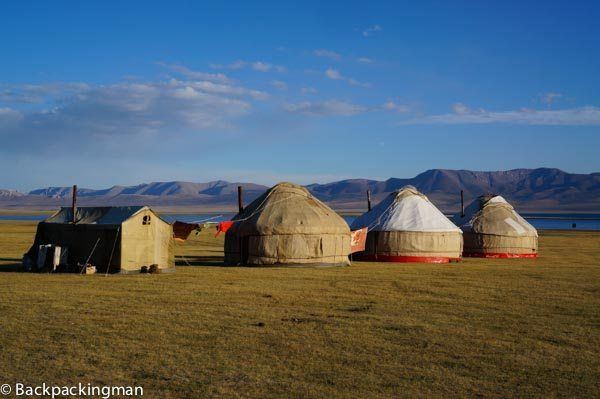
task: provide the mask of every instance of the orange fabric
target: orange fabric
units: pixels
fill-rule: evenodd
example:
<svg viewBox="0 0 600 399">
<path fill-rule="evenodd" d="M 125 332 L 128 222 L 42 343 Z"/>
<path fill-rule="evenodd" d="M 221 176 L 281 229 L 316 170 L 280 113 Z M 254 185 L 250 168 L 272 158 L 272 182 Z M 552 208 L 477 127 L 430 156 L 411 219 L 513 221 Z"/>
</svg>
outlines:
<svg viewBox="0 0 600 399">
<path fill-rule="evenodd" d="M 351 232 L 351 244 L 350 253 L 360 252 L 365 250 L 366 244 L 366 240 L 368 229 L 367 227 Z"/>
<path fill-rule="evenodd" d="M 200 225 L 196 223 L 188 223 L 177 221 L 173 222 L 173 234 L 175 239 L 179 242 L 185 242 L 193 230 L 199 229 Z"/>
</svg>

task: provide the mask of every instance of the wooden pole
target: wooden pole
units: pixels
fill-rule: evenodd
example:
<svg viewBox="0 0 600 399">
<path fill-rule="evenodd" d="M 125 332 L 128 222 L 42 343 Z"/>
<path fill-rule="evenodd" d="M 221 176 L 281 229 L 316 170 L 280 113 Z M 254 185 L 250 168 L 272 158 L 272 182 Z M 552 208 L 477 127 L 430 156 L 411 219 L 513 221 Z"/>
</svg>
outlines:
<svg viewBox="0 0 600 399">
<path fill-rule="evenodd" d="M 460 191 L 461 203 L 461 218 L 465 216 L 464 209 L 464 191 L 462 190 Z"/>
<path fill-rule="evenodd" d="M 371 194 L 370 190 L 367 190 L 367 199 L 368 211 L 371 211 Z"/>
<path fill-rule="evenodd" d="M 77 185 L 73 185 L 72 190 L 72 223 L 75 224 L 76 222 L 76 211 L 77 191 Z"/>
<path fill-rule="evenodd" d="M 107 266 L 105 274 L 105 276 L 108 276 L 110 265 L 111 264 L 115 249 L 117 241 L 119 236 L 120 226 L 117 229 L 115 238 Z"/>
<path fill-rule="evenodd" d="M 242 185 L 237 187 L 238 191 L 238 209 L 239 213 L 242 213 L 244 208 L 243 203 L 243 189 Z"/>
</svg>

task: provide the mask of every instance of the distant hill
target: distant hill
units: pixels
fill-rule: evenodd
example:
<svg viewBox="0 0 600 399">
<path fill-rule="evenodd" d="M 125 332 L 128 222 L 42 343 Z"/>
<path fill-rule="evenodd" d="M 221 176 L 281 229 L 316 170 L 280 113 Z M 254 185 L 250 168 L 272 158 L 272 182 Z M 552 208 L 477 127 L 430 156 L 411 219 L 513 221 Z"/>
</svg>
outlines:
<svg viewBox="0 0 600 399">
<path fill-rule="evenodd" d="M 161 207 L 185 207 L 219 209 L 234 209 L 237 203 L 237 188 L 240 184 L 244 189 L 244 198 L 247 203 L 262 194 L 269 187 L 250 183 L 232 183 L 224 181 L 215 181 L 206 183 L 176 182 L 156 182 L 130 186 L 115 186 L 104 189 L 77 188 L 78 204 L 83 206 L 114 205 L 149 205 Z M 48 187 L 33 190 L 26 194 L 19 193 L 19 197 L 0 197 L 0 208 L 27 208 L 46 209 L 69 205 L 71 200 L 72 187 Z"/>
<path fill-rule="evenodd" d="M 237 195 L 237 186 L 242 185 L 247 193 L 253 195 L 256 191 L 259 195 L 267 188 L 265 186 L 248 183 L 231 183 L 224 181 L 216 181 L 205 183 L 197 183 L 176 181 L 174 182 L 156 182 L 131 186 L 114 186 L 110 188 L 97 190 L 82 188 L 78 188 L 78 198 L 98 198 L 116 200 L 116 199 L 123 200 L 127 202 L 129 197 L 159 197 L 163 199 L 171 198 L 190 198 L 207 197 L 212 199 L 216 199 L 233 195 Z M 56 198 L 70 198 L 72 194 L 72 187 L 49 187 L 35 190 L 28 193 L 29 196 L 38 196 Z"/>
<path fill-rule="evenodd" d="M 503 195 L 521 210 L 537 212 L 600 212 L 600 173 L 584 174 L 570 174 L 558 169 L 540 168 L 491 172 L 433 169 L 407 179 L 393 178 L 383 181 L 363 179 L 354 179 L 322 184 L 314 184 L 306 186 L 314 195 L 340 210 L 363 210 L 366 206 L 366 191 L 370 189 L 375 203 L 391 192 L 405 185 L 412 185 L 426 194 L 438 207 L 447 212 L 453 212 L 458 209 L 460 201 L 459 192 L 463 189 L 467 203 L 481 194 L 492 193 Z M 78 190 L 78 204 L 83 205 L 124 205 L 145 204 L 160 207 L 191 207 L 198 211 L 205 209 L 234 210 L 237 202 L 237 185 L 244 186 L 244 202 L 248 203 L 264 192 L 268 187 L 259 184 L 227 182 L 219 180 L 206 183 L 180 182 L 156 182 L 131 186 L 115 186 L 99 190 L 84 188 Z M 48 187 L 34 190 L 25 194 L 10 190 L 0 190 L 0 208 L 29 208 L 46 209 L 69 204 L 71 187 Z"/>
<path fill-rule="evenodd" d="M 437 206 L 446 211 L 456 211 L 460 203 L 460 190 L 464 191 L 466 204 L 481 194 L 493 193 L 503 195 L 520 209 L 531 211 L 579 211 L 600 212 L 600 173 L 586 174 L 570 174 L 558 169 L 546 168 L 537 169 L 518 169 L 506 171 L 488 172 L 435 169 L 426 171 L 413 178 L 407 179 L 392 178 L 382 181 L 360 179 L 346 180 L 327 184 L 307 186 L 320 198 L 331 203 L 335 206 L 343 208 L 364 206 L 366 189 L 370 189 L 376 201 L 393 191 L 405 185 L 412 185 L 427 195 Z"/>
<path fill-rule="evenodd" d="M 0 200 L 3 199 L 11 199 L 24 196 L 25 194 L 19 192 L 15 190 L 1 189 L 0 190 Z"/>
</svg>

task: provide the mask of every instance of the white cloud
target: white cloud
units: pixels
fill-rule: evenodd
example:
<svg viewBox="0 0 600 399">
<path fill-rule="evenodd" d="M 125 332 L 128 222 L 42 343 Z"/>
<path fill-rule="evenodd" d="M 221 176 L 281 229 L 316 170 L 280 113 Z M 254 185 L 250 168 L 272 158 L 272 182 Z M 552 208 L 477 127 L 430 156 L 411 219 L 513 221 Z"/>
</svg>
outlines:
<svg viewBox="0 0 600 399">
<path fill-rule="evenodd" d="M 73 94 L 90 88 L 87 84 L 78 82 L 70 83 L 58 83 L 14 85 L 0 85 L 0 102 L 9 104 L 26 103 L 33 104 L 42 103 L 50 97 L 67 93 Z"/>
<path fill-rule="evenodd" d="M 318 102 L 304 102 L 293 104 L 288 104 L 284 107 L 287 111 L 295 113 L 301 113 L 314 116 L 350 116 L 359 114 L 367 111 L 368 109 L 364 106 L 341 101 L 335 100 L 328 100 L 330 101 Z"/>
<path fill-rule="evenodd" d="M 226 65 L 220 64 L 209 64 L 210 68 L 215 69 L 232 69 L 232 70 L 245 68 L 244 67 L 248 64 L 244 61 L 236 61 L 234 62 Z"/>
<path fill-rule="evenodd" d="M 345 57 L 336 52 L 324 49 L 313 50 L 313 55 L 324 58 L 328 58 L 335 61 L 338 61 Z M 373 60 L 367 57 L 358 57 L 356 58 L 350 57 L 347 58 L 362 64 L 370 64 L 374 62 Z"/>
<path fill-rule="evenodd" d="M 325 75 L 329 78 L 335 80 L 341 80 L 345 79 L 338 70 L 337 70 L 330 68 L 326 70 Z"/>
<path fill-rule="evenodd" d="M 164 67 L 179 73 L 184 76 L 190 79 L 205 80 L 223 83 L 228 83 L 229 79 L 226 75 L 219 73 L 215 74 L 192 70 L 182 65 L 175 64 L 157 63 Z"/>
<path fill-rule="evenodd" d="M 372 26 L 367 28 L 362 31 L 362 35 L 365 37 L 368 37 L 372 35 L 376 32 L 378 32 L 382 30 L 381 26 L 379 25 L 374 25 Z"/>
<path fill-rule="evenodd" d="M 206 81 L 183 81 L 171 80 L 175 84 L 184 84 L 194 88 L 205 92 L 219 94 L 237 96 L 247 96 L 257 100 L 265 100 L 268 98 L 268 94 L 262 91 L 244 88 L 244 87 L 220 84 Z"/>
<path fill-rule="evenodd" d="M 456 103 L 454 104 L 453 105 L 453 111 L 457 114 L 467 114 L 470 112 L 469 108 L 465 105 L 461 103 Z"/>
<path fill-rule="evenodd" d="M 402 113 L 406 113 L 411 111 L 410 107 L 406 105 L 400 104 L 397 103 L 391 100 L 389 100 L 383 104 L 381 108 L 384 110 L 393 112 Z"/>
<path fill-rule="evenodd" d="M 325 76 L 333 80 L 341 80 L 345 81 L 351 85 L 366 88 L 371 88 L 372 86 L 370 83 L 360 82 L 355 79 L 346 77 L 341 74 L 338 70 L 332 68 L 328 68 L 325 72 Z"/>
<path fill-rule="evenodd" d="M 287 90 L 288 87 L 286 83 L 282 81 L 278 80 L 274 80 L 270 82 L 272 86 L 279 90 Z"/>
<path fill-rule="evenodd" d="M 18 112 L 9 108 L 0 108 L 0 117 L 4 117 L 8 116 L 13 115 L 16 113 L 18 114 Z"/>
<path fill-rule="evenodd" d="M 541 97 L 541 101 L 547 105 L 550 106 L 555 102 L 559 100 L 562 96 L 562 94 L 558 93 L 550 92 L 544 94 L 539 97 Z"/>
<path fill-rule="evenodd" d="M 251 106 L 245 97 L 256 98 L 256 92 L 243 88 L 216 84 L 205 81 L 178 81 L 174 79 L 166 83 L 122 84 L 95 87 L 82 95 L 65 99 L 63 103 L 51 111 L 52 119 L 64 124 L 66 131 L 71 127 L 93 125 L 92 132 L 123 135 L 151 131 L 158 132 L 162 129 L 176 128 L 204 129 L 210 127 L 221 127 L 228 124 L 228 118 L 243 115 Z"/>
<path fill-rule="evenodd" d="M 56 146 L 67 141 L 76 148 L 91 147 L 97 139 L 112 137 L 104 143 L 119 142 L 127 138 L 148 135 L 159 137 L 188 133 L 199 133 L 207 129 L 230 128 L 237 118 L 247 114 L 255 101 L 268 99 L 268 93 L 235 85 L 217 83 L 205 80 L 171 80 L 141 83 L 128 82 L 105 85 L 90 85 L 75 92 L 66 90 L 62 95 L 57 94 L 35 108 L 28 106 L 21 110 L 0 107 L 0 133 L 5 149 L 22 149 L 24 143 L 41 148 Z M 26 90 L 24 86 L 18 90 Z"/>
<path fill-rule="evenodd" d="M 257 61 L 252 63 L 252 68 L 257 71 L 264 72 L 268 72 L 270 69 L 271 71 L 272 66 L 271 64 L 260 61 Z"/>
<path fill-rule="evenodd" d="M 318 92 L 316 88 L 312 87 L 302 87 L 300 91 L 302 95 L 307 94 L 314 94 Z"/>
<path fill-rule="evenodd" d="M 18 111 L 14 110 L 10 108 L 0 108 L 0 128 L 5 127 L 11 126 L 19 122 L 24 116 Z"/>
<path fill-rule="evenodd" d="M 350 85 L 355 86 L 366 88 L 370 88 L 373 86 L 369 83 L 364 82 L 360 82 L 352 78 L 348 78 L 347 80 Z"/>
<path fill-rule="evenodd" d="M 261 72 L 268 72 L 272 70 L 282 73 L 282 72 L 286 72 L 287 69 L 283 66 L 279 65 L 274 65 L 270 63 L 263 61 L 250 61 L 238 60 L 230 64 L 211 64 L 210 67 L 214 69 L 221 69 L 238 70 L 243 69 L 248 67 L 254 70 Z"/>
<path fill-rule="evenodd" d="M 247 64 L 248 63 L 242 60 L 237 60 L 239 61 L 236 61 L 229 66 L 231 70 L 232 69 L 240 69 L 244 68 Z"/>
<path fill-rule="evenodd" d="M 342 58 L 340 54 L 333 51 L 322 49 L 317 49 L 319 50 L 314 50 L 313 53 L 315 56 L 329 58 L 334 60 L 338 60 Z"/>
<path fill-rule="evenodd" d="M 237 60 L 232 63 L 227 65 L 217 64 L 211 64 L 210 67 L 214 69 L 227 69 L 236 70 L 245 68 L 248 64 L 246 61 L 241 60 Z"/>
<path fill-rule="evenodd" d="M 556 110 L 544 110 L 526 109 L 503 111 L 489 111 L 482 109 L 472 110 L 460 103 L 454 104 L 454 113 L 428 116 L 403 122 L 406 124 L 493 124 L 544 125 L 548 126 L 557 125 L 584 126 L 596 126 L 600 125 L 600 107 L 587 106 L 579 108 Z"/>
</svg>

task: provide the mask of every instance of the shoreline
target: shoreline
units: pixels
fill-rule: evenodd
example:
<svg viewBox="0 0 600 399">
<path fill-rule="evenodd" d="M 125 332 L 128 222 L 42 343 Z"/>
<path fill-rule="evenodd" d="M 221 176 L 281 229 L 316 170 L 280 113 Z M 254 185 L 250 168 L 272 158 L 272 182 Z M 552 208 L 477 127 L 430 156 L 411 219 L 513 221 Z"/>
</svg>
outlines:
<svg viewBox="0 0 600 399">
<path fill-rule="evenodd" d="M 544 210 L 528 211 L 516 209 L 520 214 L 530 219 L 541 219 L 564 220 L 581 218 L 587 220 L 600 220 L 600 210 L 594 211 L 551 210 Z M 201 214 L 206 215 L 235 214 L 238 212 L 233 208 L 213 208 L 209 207 L 205 208 L 199 207 L 174 207 L 148 206 L 160 214 L 183 215 L 190 215 Z M 56 208 L 48 209 L 34 209 L 20 208 L 14 209 L 0 208 L 0 216 L 4 216 L 17 215 L 21 216 L 50 215 L 60 208 L 58 205 Z M 337 213 L 344 216 L 359 216 L 368 210 L 363 210 L 351 209 L 341 209 L 331 208 Z M 451 217 L 456 213 L 443 212 L 445 216 Z"/>
</svg>

